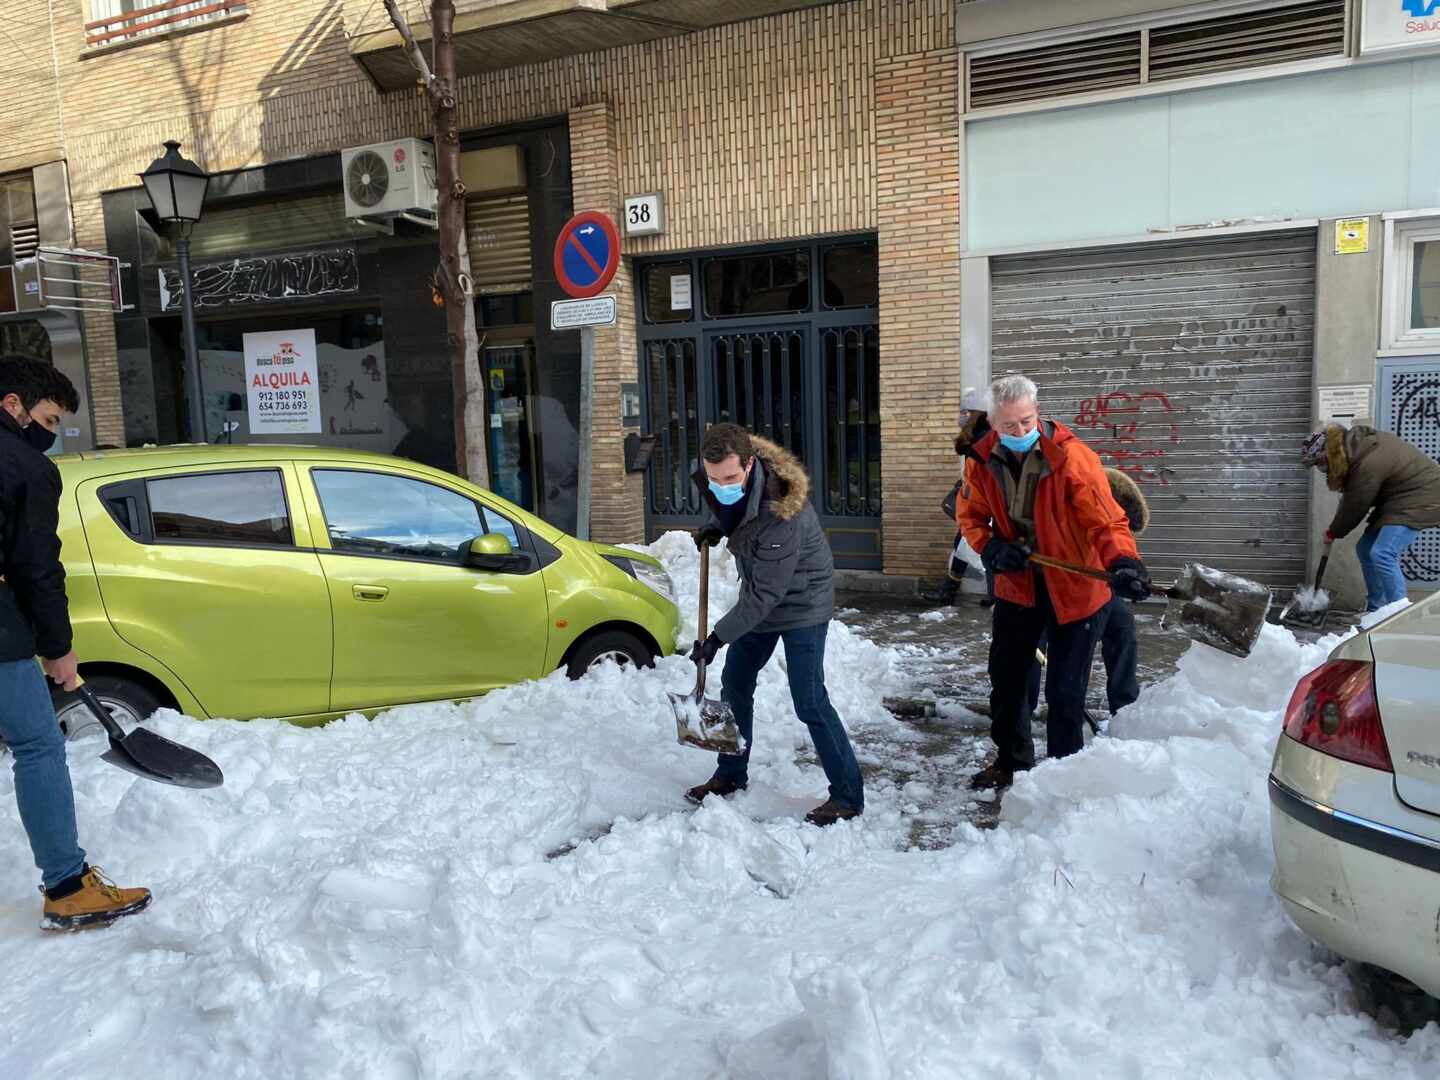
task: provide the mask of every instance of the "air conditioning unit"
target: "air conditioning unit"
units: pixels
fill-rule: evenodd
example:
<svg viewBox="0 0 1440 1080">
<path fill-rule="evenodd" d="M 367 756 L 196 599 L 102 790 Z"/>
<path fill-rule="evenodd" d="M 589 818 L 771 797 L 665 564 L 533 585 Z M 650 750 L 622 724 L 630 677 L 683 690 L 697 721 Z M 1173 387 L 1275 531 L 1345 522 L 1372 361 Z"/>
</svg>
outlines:
<svg viewBox="0 0 1440 1080">
<path fill-rule="evenodd" d="M 398 217 L 432 226 L 436 226 L 437 198 L 434 150 L 430 144 L 420 139 L 409 138 L 342 150 L 341 159 L 346 215 L 350 219 L 385 220 Z"/>
</svg>

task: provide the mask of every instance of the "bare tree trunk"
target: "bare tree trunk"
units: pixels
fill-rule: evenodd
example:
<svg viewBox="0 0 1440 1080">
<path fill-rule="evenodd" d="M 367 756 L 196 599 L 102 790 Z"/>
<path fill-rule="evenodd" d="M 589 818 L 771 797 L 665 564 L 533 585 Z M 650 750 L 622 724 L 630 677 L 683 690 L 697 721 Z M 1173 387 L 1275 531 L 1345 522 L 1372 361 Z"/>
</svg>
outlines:
<svg viewBox="0 0 1440 1080">
<path fill-rule="evenodd" d="M 457 467 L 473 483 L 489 487 L 486 435 L 485 387 L 480 370 L 470 262 L 465 227 L 465 189 L 460 172 L 459 123 L 453 33 L 455 9 L 453 0 L 431 0 L 433 68 L 428 64 L 395 0 L 383 0 L 393 24 L 406 43 L 406 50 L 431 101 L 436 155 L 440 265 L 437 277 L 445 303 L 447 340 L 450 351 Z"/>
</svg>

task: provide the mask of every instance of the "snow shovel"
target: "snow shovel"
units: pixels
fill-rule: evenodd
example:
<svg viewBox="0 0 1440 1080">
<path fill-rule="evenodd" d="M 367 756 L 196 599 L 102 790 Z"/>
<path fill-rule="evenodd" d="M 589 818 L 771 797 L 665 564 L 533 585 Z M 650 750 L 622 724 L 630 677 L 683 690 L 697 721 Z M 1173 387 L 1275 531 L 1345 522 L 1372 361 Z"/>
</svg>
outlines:
<svg viewBox="0 0 1440 1080">
<path fill-rule="evenodd" d="M 737 724 L 730 706 L 722 700 L 706 699 L 706 663 L 698 658 L 696 685 L 692 694 L 667 693 L 676 719 L 677 738 L 680 743 L 719 753 L 736 754 L 741 753 L 741 742 Z M 700 549 L 700 577 L 698 611 L 698 639 L 705 641 L 708 631 L 709 545 L 702 545 Z"/>
<path fill-rule="evenodd" d="M 210 788 L 223 785 L 223 775 L 219 767 L 210 759 L 197 751 L 174 742 L 144 728 L 138 728 L 127 734 L 89 687 L 81 680 L 75 691 L 109 735 L 110 749 L 101 754 L 102 760 L 149 780 L 186 788 Z"/>
<path fill-rule="evenodd" d="M 1279 620 L 1282 625 L 1297 629 L 1323 629 L 1330 612 L 1329 599 L 1321 600 L 1321 587 L 1333 541 L 1325 541 L 1318 564 L 1313 586 L 1308 601 L 1298 593 L 1282 610 Z"/>
<path fill-rule="evenodd" d="M 1196 564 L 1187 564 L 1177 582 L 1169 586 L 1149 585 L 1151 594 L 1179 602 L 1179 626 L 1193 640 L 1241 658 L 1247 657 L 1257 641 L 1272 599 L 1270 591 L 1257 583 Z M 1033 554 L 1029 560 L 1035 564 L 1109 582 L 1109 573 L 1100 569 Z"/>
</svg>

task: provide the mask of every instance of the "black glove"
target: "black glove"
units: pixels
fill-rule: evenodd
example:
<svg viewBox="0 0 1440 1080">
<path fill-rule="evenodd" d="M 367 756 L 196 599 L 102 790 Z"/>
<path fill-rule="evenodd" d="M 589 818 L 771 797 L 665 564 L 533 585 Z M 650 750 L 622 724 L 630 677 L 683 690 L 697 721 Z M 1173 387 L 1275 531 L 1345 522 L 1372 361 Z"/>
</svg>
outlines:
<svg viewBox="0 0 1440 1080">
<path fill-rule="evenodd" d="M 708 523 L 700 528 L 694 536 L 694 540 L 697 550 L 705 546 L 715 547 L 723 537 L 724 533 L 718 524 Z"/>
<path fill-rule="evenodd" d="M 711 632 L 703 642 L 695 641 L 689 656 L 692 661 L 698 664 L 702 663 L 708 667 L 712 664 L 718 651 L 724 644 L 715 633 Z"/>
<path fill-rule="evenodd" d="M 981 553 L 981 561 L 985 568 L 993 573 L 1017 572 L 1026 568 L 1030 553 L 1026 546 L 995 536 L 989 541 Z"/>
<path fill-rule="evenodd" d="M 1147 569 L 1142 562 L 1137 559 L 1122 556 L 1113 561 L 1107 568 L 1113 588 L 1117 596 L 1135 602 L 1143 601 L 1150 596 L 1150 577 Z"/>
</svg>

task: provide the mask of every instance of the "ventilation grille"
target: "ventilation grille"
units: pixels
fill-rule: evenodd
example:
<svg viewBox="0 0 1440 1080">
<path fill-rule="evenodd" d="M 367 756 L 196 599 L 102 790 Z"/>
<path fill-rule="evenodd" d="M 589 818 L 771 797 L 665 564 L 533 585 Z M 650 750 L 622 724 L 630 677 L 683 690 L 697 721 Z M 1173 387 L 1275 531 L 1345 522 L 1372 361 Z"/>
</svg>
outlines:
<svg viewBox="0 0 1440 1080">
<path fill-rule="evenodd" d="M 1141 35 L 1139 31 L 1110 37 L 1077 41 L 998 55 L 970 57 L 969 65 L 969 100 L 971 108 L 980 108 L 1140 84 L 1142 80 Z"/>
<path fill-rule="evenodd" d="M 525 192 L 468 199 L 466 203 L 466 228 L 472 279 L 478 294 L 501 294 L 531 291 L 532 285 L 531 242 L 528 196 Z"/>
<path fill-rule="evenodd" d="M 1318 1 L 1054 44 L 1021 51 L 968 57 L 968 108 L 972 110 L 1249 68 L 1346 54 L 1346 0 Z"/>
<path fill-rule="evenodd" d="M 1154 29 L 1150 31 L 1149 80 L 1158 81 L 1312 58 L 1344 55 L 1345 49 L 1346 0 L 1321 2 Z"/>
<path fill-rule="evenodd" d="M 31 222 L 29 223 L 13 223 L 10 227 L 10 241 L 13 257 L 16 261 L 36 256 L 39 245 L 39 235 L 38 224 Z"/>
</svg>

